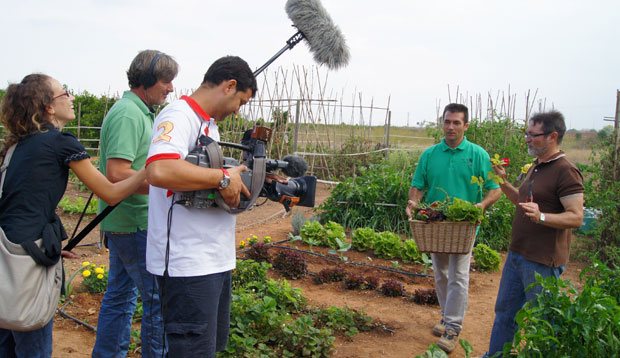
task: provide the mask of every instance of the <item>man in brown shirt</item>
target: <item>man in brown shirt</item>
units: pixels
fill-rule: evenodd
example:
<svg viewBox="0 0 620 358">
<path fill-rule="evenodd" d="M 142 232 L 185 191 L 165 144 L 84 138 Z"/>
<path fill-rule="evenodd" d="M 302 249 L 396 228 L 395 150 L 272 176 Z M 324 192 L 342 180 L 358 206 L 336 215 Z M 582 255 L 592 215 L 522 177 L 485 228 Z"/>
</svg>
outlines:
<svg viewBox="0 0 620 358">
<path fill-rule="evenodd" d="M 529 154 L 536 158 L 520 186 L 516 188 L 506 181 L 501 186 L 502 191 L 517 206 L 512 228 L 512 238 L 502 276 L 495 308 L 495 318 L 491 336 L 489 350 L 485 356 L 491 356 L 503 350 L 504 343 L 512 343 L 516 329 L 515 316 L 525 302 L 534 299 L 541 289 L 525 290 L 534 281 L 536 272 L 544 277 L 552 276 L 559 277 L 568 261 L 571 235 L 571 229 L 579 227 L 582 223 L 583 215 L 583 179 L 579 170 L 570 162 L 559 148 L 566 130 L 564 118 L 560 112 L 551 111 L 535 114 L 529 121 L 525 136 Z M 495 173 L 505 178 L 507 174 L 501 166 L 494 166 Z"/>
</svg>

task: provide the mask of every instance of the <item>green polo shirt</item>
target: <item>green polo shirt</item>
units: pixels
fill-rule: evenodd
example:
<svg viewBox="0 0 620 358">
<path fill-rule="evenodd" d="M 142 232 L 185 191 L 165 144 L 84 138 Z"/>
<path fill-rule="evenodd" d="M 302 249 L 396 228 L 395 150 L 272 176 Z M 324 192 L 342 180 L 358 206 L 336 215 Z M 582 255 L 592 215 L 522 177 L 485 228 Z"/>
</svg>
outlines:
<svg viewBox="0 0 620 358">
<path fill-rule="evenodd" d="M 131 91 L 126 91 L 121 98 L 111 108 L 104 119 L 100 136 L 99 169 L 105 176 L 107 159 L 112 158 L 124 159 L 132 162 L 131 169 L 138 170 L 144 167 L 147 157 L 152 131 L 154 116 L 143 101 Z M 148 195 L 138 194 L 133 194 L 121 202 L 101 223 L 101 230 L 115 232 L 134 232 L 147 229 L 148 205 Z M 98 204 L 100 213 L 107 205 L 101 199 Z"/>
<path fill-rule="evenodd" d="M 488 190 L 500 188 L 498 184 L 487 178 L 487 173 L 492 170 L 489 155 L 483 148 L 465 139 L 455 148 L 451 148 L 445 143 L 445 139 L 439 143 L 426 149 L 421 156 L 412 179 L 411 186 L 425 192 L 423 202 L 429 203 L 444 200 L 447 192 L 452 199 L 456 197 L 475 203 L 481 202 L 483 196 L 478 185 L 471 183 L 471 176 L 484 177 L 484 189 Z"/>
</svg>

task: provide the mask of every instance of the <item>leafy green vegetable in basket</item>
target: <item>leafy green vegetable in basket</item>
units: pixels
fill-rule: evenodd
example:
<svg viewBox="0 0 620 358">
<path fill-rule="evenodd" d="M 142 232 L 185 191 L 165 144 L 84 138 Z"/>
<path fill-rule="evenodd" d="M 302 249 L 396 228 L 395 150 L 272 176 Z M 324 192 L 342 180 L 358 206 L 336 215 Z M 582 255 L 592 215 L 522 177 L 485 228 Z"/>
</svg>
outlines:
<svg viewBox="0 0 620 358">
<path fill-rule="evenodd" d="M 466 221 L 472 223 L 479 223 L 484 217 L 482 208 L 476 206 L 472 203 L 458 198 L 454 198 L 454 201 L 447 208 L 445 212 L 446 220 L 451 221 Z"/>
</svg>

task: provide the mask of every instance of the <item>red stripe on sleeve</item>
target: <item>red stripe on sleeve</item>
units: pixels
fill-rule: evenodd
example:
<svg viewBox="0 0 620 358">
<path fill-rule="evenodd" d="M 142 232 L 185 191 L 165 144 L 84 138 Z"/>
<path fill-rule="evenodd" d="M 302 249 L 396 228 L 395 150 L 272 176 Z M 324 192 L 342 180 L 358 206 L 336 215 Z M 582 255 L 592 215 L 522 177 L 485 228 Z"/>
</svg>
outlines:
<svg viewBox="0 0 620 358">
<path fill-rule="evenodd" d="M 162 154 L 157 154 L 152 156 L 148 158 L 146 162 L 145 167 L 149 165 L 151 163 L 158 160 L 173 159 L 180 159 L 180 154 L 176 153 L 160 153 Z"/>
</svg>

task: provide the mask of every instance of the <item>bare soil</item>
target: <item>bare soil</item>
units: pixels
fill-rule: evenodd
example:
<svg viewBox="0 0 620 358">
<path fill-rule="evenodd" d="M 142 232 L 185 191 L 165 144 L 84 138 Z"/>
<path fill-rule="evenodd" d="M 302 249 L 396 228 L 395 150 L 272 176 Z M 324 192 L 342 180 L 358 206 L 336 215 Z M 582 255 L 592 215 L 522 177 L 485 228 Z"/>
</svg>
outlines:
<svg viewBox="0 0 620 358">
<path fill-rule="evenodd" d="M 350 339 L 337 337 L 332 357 L 412 357 L 423 352 L 438 339 L 432 335 L 431 329 L 440 319 L 439 306 L 416 304 L 406 297 L 393 298 L 384 296 L 377 290 L 371 291 L 347 290 L 339 283 L 316 285 L 310 275 L 302 279 L 290 281 L 293 286 L 300 288 L 312 306 L 345 306 L 362 311 L 381 324 L 384 328 L 358 334 Z M 306 254 L 310 273 L 317 273 L 322 269 L 340 264 L 346 271 L 377 276 L 383 280 L 393 278 L 402 281 L 409 295 L 419 288 L 433 288 L 433 279 L 413 274 L 426 274 L 422 265 L 400 264 L 397 268 L 389 261 L 376 258 L 372 254 L 349 251 L 344 254 L 348 259 L 348 263 L 343 263 L 337 256 L 329 255 L 325 249 L 313 248 L 314 253 L 332 257 L 326 258 Z M 470 280 L 469 304 L 460 338 L 468 340 L 474 346 L 474 356 L 481 355 L 487 348 L 494 315 L 494 305 L 501 273 L 482 273 L 473 271 Z M 291 215 L 286 215 L 280 204 L 269 201 L 251 211 L 240 214 L 237 219 L 236 244 L 252 235 L 256 235 L 261 238 L 269 234 L 274 242 L 285 240 L 291 230 Z M 53 357 L 89 357 L 95 341 L 95 333 L 91 330 L 73 320 L 57 314 L 55 318 Z M 79 277 L 74 280 L 75 290 L 64 306 L 64 312 L 92 326 L 96 326 L 99 308 L 102 295 L 95 295 L 80 291 Z M 99 233 L 96 228 L 82 243 L 90 246 L 79 246 L 74 250 L 82 259 L 65 261 L 65 269 L 68 276 L 77 269 L 83 260 L 108 265 L 107 249 L 99 247 Z M 563 277 L 577 282 L 582 265 L 578 263 L 570 263 Z M 317 203 L 323 202 L 330 194 L 330 186 L 320 183 L 317 192 Z M 79 216 L 62 214 L 68 233 L 72 232 Z M 305 250 L 310 249 L 299 242 L 277 244 Z M 314 213 L 311 208 L 294 208 L 293 212 L 300 211 L 308 218 Z M 464 357 L 464 352 L 460 346 L 450 355 L 456 357 Z M 388 268 L 382 269 L 354 265 L 360 263 Z M 91 220 L 92 216 L 82 222 L 81 227 Z M 284 248 L 274 248 L 272 254 Z M 412 274 L 402 274 L 394 271 L 404 271 Z M 139 357 L 139 351 L 129 355 Z M 78 195 L 70 191 L 69 195 Z"/>
</svg>

